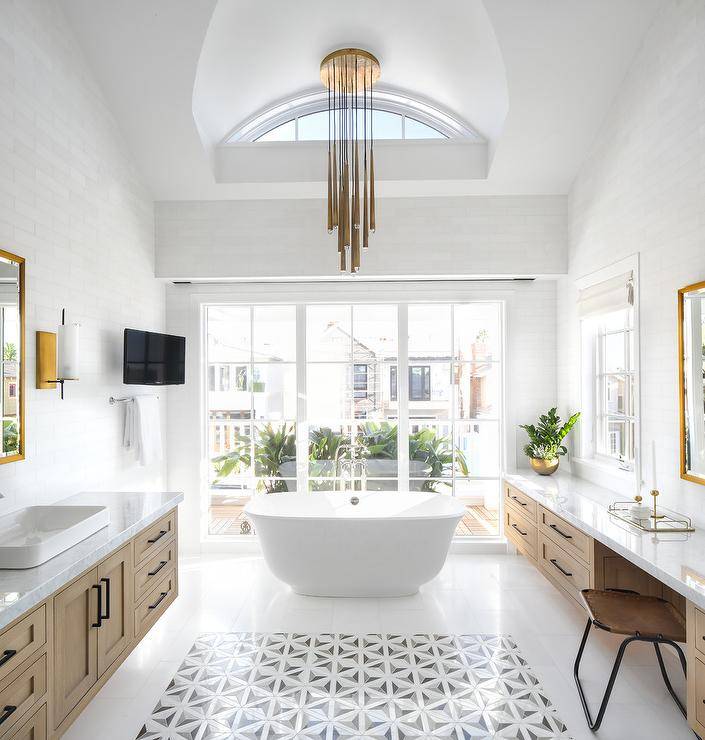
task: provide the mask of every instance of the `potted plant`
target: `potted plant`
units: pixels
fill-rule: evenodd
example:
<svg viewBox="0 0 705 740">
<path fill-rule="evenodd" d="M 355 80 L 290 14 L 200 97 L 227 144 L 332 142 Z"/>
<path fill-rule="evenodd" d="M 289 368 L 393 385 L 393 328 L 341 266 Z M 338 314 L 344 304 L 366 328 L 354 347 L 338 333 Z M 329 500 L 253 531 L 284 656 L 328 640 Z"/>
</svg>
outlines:
<svg viewBox="0 0 705 740">
<path fill-rule="evenodd" d="M 559 457 L 566 454 L 568 450 L 562 443 L 580 417 L 580 412 L 575 412 L 564 424 L 558 414 L 555 406 L 545 414 L 541 415 L 537 424 L 519 425 L 527 432 L 530 441 L 524 448 L 524 453 L 529 457 L 531 466 L 539 475 L 550 475 L 556 471 L 559 465 Z"/>
</svg>

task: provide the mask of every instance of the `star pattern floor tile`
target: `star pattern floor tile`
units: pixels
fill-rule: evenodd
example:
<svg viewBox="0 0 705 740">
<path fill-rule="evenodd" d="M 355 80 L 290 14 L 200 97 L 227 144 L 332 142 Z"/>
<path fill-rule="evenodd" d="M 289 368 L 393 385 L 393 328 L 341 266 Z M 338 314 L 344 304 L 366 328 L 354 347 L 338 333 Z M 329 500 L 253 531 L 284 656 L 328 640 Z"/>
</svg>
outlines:
<svg viewBox="0 0 705 740">
<path fill-rule="evenodd" d="M 498 738 L 524 740 L 569 737 L 566 728 L 511 637 L 495 635 L 379 634 L 209 633 L 199 637 L 138 735 L 138 740 L 378 740 L 434 739 L 467 740 Z"/>
</svg>

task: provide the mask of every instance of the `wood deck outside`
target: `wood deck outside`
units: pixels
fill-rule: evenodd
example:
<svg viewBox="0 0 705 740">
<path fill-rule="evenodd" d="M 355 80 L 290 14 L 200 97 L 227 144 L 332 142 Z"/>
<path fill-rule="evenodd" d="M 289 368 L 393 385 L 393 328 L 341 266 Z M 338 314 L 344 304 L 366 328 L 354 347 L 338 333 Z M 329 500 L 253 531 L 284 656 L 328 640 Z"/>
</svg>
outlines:
<svg viewBox="0 0 705 740">
<path fill-rule="evenodd" d="M 244 513 L 244 505 L 236 504 L 220 504 L 210 507 L 209 514 L 209 534 L 230 536 L 252 534 L 251 525 Z M 466 512 L 456 529 L 456 536 L 496 536 L 499 532 L 498 511 L 479 505 L 466 505 Z"/>
</svg>

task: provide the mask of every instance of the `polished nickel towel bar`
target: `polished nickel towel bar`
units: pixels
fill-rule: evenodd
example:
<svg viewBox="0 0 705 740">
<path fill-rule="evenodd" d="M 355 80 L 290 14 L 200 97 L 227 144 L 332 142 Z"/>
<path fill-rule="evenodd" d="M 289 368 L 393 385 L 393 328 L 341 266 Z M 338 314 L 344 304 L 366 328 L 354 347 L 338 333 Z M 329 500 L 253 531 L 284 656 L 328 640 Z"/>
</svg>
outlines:
<svg viewBox="0 0 705 740">
<path fill-rule="evenodd" d="M 124 403 L 133 401 L 135 397 L 126 397 L 118 398 L 111 396 L 109 399 L 109 404 L 114 405 L 118 403 Z M 159 400 L 159 395 L 155 397 Z"/>
</svg>

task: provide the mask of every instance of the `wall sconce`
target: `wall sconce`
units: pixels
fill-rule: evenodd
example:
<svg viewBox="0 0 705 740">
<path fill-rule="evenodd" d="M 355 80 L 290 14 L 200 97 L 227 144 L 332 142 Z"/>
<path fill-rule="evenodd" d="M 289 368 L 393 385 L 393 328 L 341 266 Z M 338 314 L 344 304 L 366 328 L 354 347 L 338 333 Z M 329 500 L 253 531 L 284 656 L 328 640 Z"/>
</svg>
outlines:
<svg viewBox="0 0 705 740">
<path fill-rule="evenodd" d="M 61 399 L 64 399 L 64 382 L 79 380 L 79 338 L 80 324 L 65 324 L 65 309 L 62 309 L 61 325 L 57 328 L 59 333 L 36 331 L 36 388 L 41 389 L 55 388 L 57 383 L 61 385 Z M 58 345 L 58 361 L 57 358 L 57 343 Z"/>
</svg>

